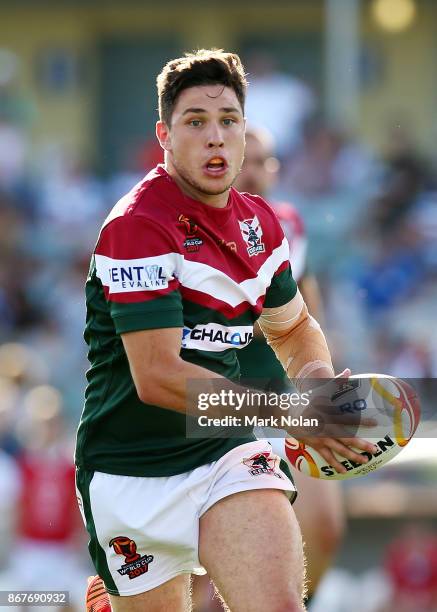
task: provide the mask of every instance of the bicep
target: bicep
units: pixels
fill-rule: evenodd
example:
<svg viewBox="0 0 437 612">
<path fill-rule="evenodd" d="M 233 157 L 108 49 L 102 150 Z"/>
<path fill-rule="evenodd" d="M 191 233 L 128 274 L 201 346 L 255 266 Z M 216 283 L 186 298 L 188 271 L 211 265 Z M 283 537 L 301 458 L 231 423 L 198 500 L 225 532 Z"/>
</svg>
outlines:
<svg viewBox="0 0 437 612">
<path fill-rule="evenodd" d="M 266 292 L 264 303 L 264 306 L 269 309 L 279 307 L 293 299 L 297 292 L 297 285 L 293 277 L 289 262 L 284 262 L 272 278 L 271 283 Z"/>
<path fill-rule="evenodd" d="M 132 375 L 137 388 L 142 376 L 145 372 L 149 373 L 156 372 L 163 372 L 179 359 L 181 345 L 182 331 L 182 327 L 175 327 L 173 328 L 166 328 L 135 331 L 121 334 L 123 344 L 129 363 Z"/>
<path fill-rule="evenodd" d="M 259 320 L 259 325 L 264 332 L 271 331 L 289 330 L 298 320 L 304 311 L 304 302 L 301 294 L 298 289 L 293 298 L 282 306 L 271 308 L 264 308 L 261 313 Z"/>
</svg>

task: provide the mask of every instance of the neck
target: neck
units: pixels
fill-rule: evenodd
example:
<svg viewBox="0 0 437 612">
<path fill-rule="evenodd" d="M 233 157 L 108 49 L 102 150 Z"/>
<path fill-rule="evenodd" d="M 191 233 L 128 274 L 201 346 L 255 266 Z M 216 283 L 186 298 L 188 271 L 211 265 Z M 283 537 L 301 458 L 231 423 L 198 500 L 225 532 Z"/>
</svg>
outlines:
<svg viewBox="0 0 437 612">
<path fill-rule="evenodd" d="M 164 167 L 167 172 L 173 179 L 184 194 L 191 198 L 203 203 L 214 208 L 223 208 L 227 205 L 229 196 L 230 188 L 224 192 L 219 194 L 207 194 L 197 189 L 186 181 L 177 171 L 173 164 L 166 157 Z"/>
</svg>

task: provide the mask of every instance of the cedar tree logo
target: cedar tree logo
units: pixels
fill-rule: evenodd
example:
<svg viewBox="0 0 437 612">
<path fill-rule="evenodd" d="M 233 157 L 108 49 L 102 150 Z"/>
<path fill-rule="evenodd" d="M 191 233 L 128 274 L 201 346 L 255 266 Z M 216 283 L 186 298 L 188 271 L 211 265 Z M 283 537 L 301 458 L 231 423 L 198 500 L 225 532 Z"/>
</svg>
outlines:
<svg viewBox="0 0 437 612">
<path fill-rule="evenodd" d="M 116 554 L 121 555 L 125 557 L 125 563 L 117 570 L 119 574 L 123 576 L 127 574 L 130 580 L 148 572 L 148 566 L 154 559 L 153 555 L 141 555 L 137 553 L 137 545 L 133 540 L 125 536 L 118 536 L 111 539 L 108 545 L 113 547 Z"/>
<path fill-rule="evenodd" d="M 178 224 L 183 226 L 186 236 L 185 240 L 183 244 L 187 252 L 195 252 L 199 251 L 200 247 L 203 243 L 203 240 L 196 235 L 198 231 L 198 227 L 192 220 L 185 216 L 186 215 L 181 214 L 178 218 Z"/>
<path fill-rule="evenodd" d="M 247 250 L 250 257 L 264 252 L 265 248 L 264 244 L 261 240 L 263 234 L 262 229 L 257 216 L 256 216 L 251 219 L 247 219 L 243 221 L 239 221 L 240 230 L 247 245 Z"/>
</svg>

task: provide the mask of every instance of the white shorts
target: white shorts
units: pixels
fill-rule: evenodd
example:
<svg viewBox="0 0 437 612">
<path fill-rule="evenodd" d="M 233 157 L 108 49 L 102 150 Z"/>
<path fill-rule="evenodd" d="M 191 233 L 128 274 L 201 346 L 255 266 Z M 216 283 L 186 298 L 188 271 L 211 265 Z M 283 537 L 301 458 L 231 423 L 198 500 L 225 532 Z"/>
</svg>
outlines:
<svg viewBox="0 0 437 612">
<path fill-rule="evenodd" d="M 143 477 L 123 476 L 77 469 L 78 502 L 90 537 L 89 549 L 93 562 L 109 593 L 124 596 L 133 595 L 148 591 L 183 573 L 204 574 L 198 555 L 199 519 L 210 507 L 222 498 L 241 491 L 270 488 L 284 490 L 292 502 L 296 495 L 294 483 L 281 468 L 279 456 L 272 454 L 270 445 L 265 439 L 237 446 L 218 460 L 185 473 L 168 477 Z"/>
</svg>

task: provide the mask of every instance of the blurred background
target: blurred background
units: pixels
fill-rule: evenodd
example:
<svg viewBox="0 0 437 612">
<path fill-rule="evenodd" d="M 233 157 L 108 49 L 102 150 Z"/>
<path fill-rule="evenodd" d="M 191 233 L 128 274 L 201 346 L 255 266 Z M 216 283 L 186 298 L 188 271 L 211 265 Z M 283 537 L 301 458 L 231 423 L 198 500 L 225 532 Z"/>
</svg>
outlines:
<svg viewBox="0 0 437 612">
<path fill-rule="evenodd" d="M 437 378 L 437 6 L 433 0 L 224 0 L 217 4 L 188 0 L 62 1 L 0 0 L 0 588 L 69 589 L 74 609 L 81 609 L 86 577 L 90 572 L 85 535 L 72 490 L 74 434 L 81 412 L 87 362 L 82 333 L 84 325 L 84 286 L 89 260 L 100 225 L 115 201 L 163 157 L 153 134 L 157 108 L 155 77 L 166 61 L 194 48 L 217 46 L 240 53 L 249 75 L 247 114 L 252 125 L 263 126 L 273 134 L 280 166 L 279 179 L 270 197 L 293 203 L 304 218 L 308 239 L 308 266 L 319 282 L 323 299 L 324 323 L 337 368 L 350 367 L 356 372 L 375 371 L 412 378 Z M 327 612 L 437 612 L 437 454 L 435 440 L 419 439 L 379 473 L 351 481 L 343 487 L 348 529 L 333 569 L 328 573 L 311 610 Z"/>
</svg>

